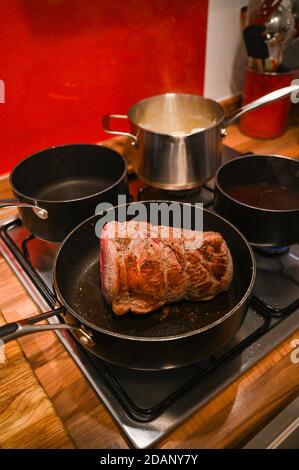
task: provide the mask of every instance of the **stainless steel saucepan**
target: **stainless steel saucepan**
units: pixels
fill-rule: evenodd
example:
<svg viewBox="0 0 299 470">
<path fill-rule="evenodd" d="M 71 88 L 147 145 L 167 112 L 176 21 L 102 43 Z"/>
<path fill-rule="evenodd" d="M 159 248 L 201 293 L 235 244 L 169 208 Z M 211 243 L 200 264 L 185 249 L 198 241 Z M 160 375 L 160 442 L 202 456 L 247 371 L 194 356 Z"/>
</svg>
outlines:
<svg viewBox="0 0 299 470">
<path fill-rule="evenodd" d="M 226 127 L 245 113 L 299 91 L 299 85 L 291 85 L 268 94 L 240 108 L 226 118 L 222 106 L 216 101 L 195 95 L 176 93 L 168 93 L 156 96 L 140 101 L 131 107 L 127 116 L 114 114 L 104 116 L 103 121 L 104 130 L 109 134 L 126 135 L 132 139 L 132 159 L 135 170 L 139 177 L 149 185 L 168 190 L 176 190 L 189 189 L 200 186 L 205 182 L 213 177 L 221 162 L 222 139 L 226 134 Z M 114 118 L 129 120 L 131 133 L 113 130 L 111 125 Z"/>
</svg>

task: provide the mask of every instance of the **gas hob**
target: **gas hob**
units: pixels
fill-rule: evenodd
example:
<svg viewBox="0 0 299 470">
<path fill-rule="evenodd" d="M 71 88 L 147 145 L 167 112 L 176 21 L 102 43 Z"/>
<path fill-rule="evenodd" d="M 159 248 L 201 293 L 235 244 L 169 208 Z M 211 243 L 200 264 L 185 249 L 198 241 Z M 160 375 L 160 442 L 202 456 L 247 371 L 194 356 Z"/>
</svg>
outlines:
<svg viewBox="0 0 299 470">
<path fill-rule="evenodd" d="M 294 245 L 277 253 L 272 253 L 255 251 L 257 266 L 257 275 L 252 301 L 244 322 L 236 337 L 225 349 L 201 362 L 179 369 L 155 372 L 132 371 L 108 364 L 87 352 L 68 331 L 61 330 L 56 333 L 70 355 L 116 422 L 131 446 L 139 448 L 152 447 L 163 437 L 199 408 L 203 406 L 230 383 L 236 379 L 297 329 L 299 318 L 299 245 Z M 58 246 L 34 238 L 23 226 L 18 218 L 4 224 L 0 229 L 0 251 L 43 313 L 55 307 L 56 301 L 52 286 L 52 263 Z M 212 207 L 213 195 L 213 184 L 208 184 L 198 193 L 192 193 L 193 202 L 203 202 L 206 207 Z M 139 187 L 139 199 L 151 198 L 157 190 Z M 62 321 L 58 316 L 48 320 L 53 324 Z M 180 199 L 190 199 L 190 194 L 181 195 Z M 226 149 L 226 159 L 234 156 Z M 162 199 L 163 195 L 154 198 Z"/>
</svg>

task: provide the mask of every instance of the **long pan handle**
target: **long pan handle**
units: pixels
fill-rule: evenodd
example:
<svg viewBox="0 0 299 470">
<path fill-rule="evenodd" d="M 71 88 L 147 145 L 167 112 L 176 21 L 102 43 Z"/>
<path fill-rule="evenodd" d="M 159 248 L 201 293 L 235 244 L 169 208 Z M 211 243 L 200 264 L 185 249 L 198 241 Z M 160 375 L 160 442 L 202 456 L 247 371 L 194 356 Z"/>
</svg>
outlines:
<svg viewBox="0 0 299 470">
<path fill-rule="evenodd" d="M 38 217 L 42 219 L 46 219 L 48 218 L 48 214 L 47 210 L 37 206 L 37 205 L 30 204 L 25 202 L 23 202 L 16 198 L 9 198 L 5 199 L 0 199 L 0 208 L 11 207 L 32 208 L 35 213 Z"/>
<path fill-rule="evenodd" d="M 224 126 L 225 128 L 232 123 L 242 115 L 257 108 L 261 107 L 267 104 L 281 99 L 291 94 L 297 94 L 299 91 L 299 85 L 290 85 L 292 86 L 285 87 L 277 90 L 265 95 L 250 103 L 240 108 L 236 111 L 224 119 Z M 295 101 L 298 102 L 297 96 Z"/>
<path fill-rule="evenodd" d="M 61 307 L 55 309 L 29 318 L 6 324 L 0 327 L 0 345 L 29 334 L 51 330 L 72 330 L 73 334 L 84 347 L 93 348 L 95 344 L 92 333 L 88 331 L 78 323 L 72 324 L 61 323 L 49 324 L 49 323 L 38 325 L 36 323 L 65 312 L 65 308 L 61 306 Z"/>
<path fill-rule="evenodd" d="M 0 327 L 0 341 L 6 343 L 10 341 L 18 338 L 22 336 L 37 332 L 41 332 L 49 330 L 66 329 L 71 329 L 78 328 L 78 325 L 62 324 L 48 324 L 36 325 L 36 323 L 64 312 L 64 308 L 58 308 L 51 311 L 25 319 L 19 320 L 19 321 L 6 324 Z"/>
</svg>

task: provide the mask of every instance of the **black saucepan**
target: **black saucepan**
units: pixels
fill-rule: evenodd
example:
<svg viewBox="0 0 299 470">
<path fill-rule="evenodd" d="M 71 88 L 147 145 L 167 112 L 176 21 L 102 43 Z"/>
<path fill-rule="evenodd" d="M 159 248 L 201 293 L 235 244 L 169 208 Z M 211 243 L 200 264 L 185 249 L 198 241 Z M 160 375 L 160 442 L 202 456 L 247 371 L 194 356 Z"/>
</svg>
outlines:
<svg viewBox="0 0 299 470">
<path fill-rule="evenodd" d="M 218 231 L 222 234 L 231 251 L 234 265 L 234 275 L 230 288 L 210 301 L 200 302 L 183 301 L 169 306 L 165 316 L 165 307 L 150 314 L 139 316 L 130 313 L 121 317 L 116 317 L 111 308 L 103 299 L 100 286 L 99 255 L 100 242 L 95 233 L 96 224 L 104 215 L 96 215 L 82 223 L 65 239 L 56 256 L 53 271 L 54 286 L 61 308 L 31 319 L 5 325 L 0 328 L 0 337 L 4 342 L 32 332 L 53 329 L 58 325 L 34 325 L 37 321 L 62 312 L 66 312 L 63 317 L 66 323 L 57 328 L 69 328 L 83 346 L 95 355 L 109 362 L 133 369 L 154 370 L 178 367 L 196 362 L 220 349 L 234 337 L 242 323 L 247 310 L 255 278 L 255 260 L 251 249 L 242 234 L 229 223 L 214 213 L 203 210 L 204 230 Z M 191 205 L 193 221 L 202 209 Z M 142 220 L 149 219 L 149 209 L 151 202 L 146 202 L 147 214 Z M 130 220 L 132 216 L 122 215 L 122 220 Z M 114 209 L 118 215 L 120 206 Z M 178 203 L 181 210 L 185 204 Z"/>
<path fill-rule="evenodd" d="M 50 241 L 61 242 L 71 230 L 84 220 L 95 214 L 95 208 L 100 202 L 118 203 L 117 195 L 127 193 L 126 164 L 121 155 L 114 151 L 99 145 L 78 144 L 48 148 L 21 161 L 12 171 L 10 175 L 10 184 L 16 199 L 10 199 L 0 200 L 0 207 L 17 206 L 24 225 L 29 231 L 39 238 Z"/>
<path fill-rule="evenodd" d="M 270 247 L 275 246 L 288 246 L 299 241 L 299 161 L 286 157 L 271 155 L 249 155 L 234 159 L 222 165 L 217 172 L 215 180 L 215 190 L 214 207 L 217 212 L 240 229 L 250 243 L 256 246 Z M 268 191 L 267 198 L 264 192 L 265 201 L 261 200 L 261 206 L 268 201 L 267 208 L 256 206 L 256 195 L 252 191 L 260 191 L 264 184 L 262 191 Z M 239 193 L 247 198 L 247 203 L 242 202 L 231 192 L 235 187 L 239 187 Z M 290 207 L 285 194 L 287 190 L 295 200 Z M 279 209 L 279 204 L 283 204 L 284 209 Z M 242 186 L 246 192 L 242 194 Z M 251 196 L 253 203 L 249 204 Z M 298 207 L 295 203 L 298 198 Z M 274 191 L 278 186 L 278 192 Z"/>
</svg>

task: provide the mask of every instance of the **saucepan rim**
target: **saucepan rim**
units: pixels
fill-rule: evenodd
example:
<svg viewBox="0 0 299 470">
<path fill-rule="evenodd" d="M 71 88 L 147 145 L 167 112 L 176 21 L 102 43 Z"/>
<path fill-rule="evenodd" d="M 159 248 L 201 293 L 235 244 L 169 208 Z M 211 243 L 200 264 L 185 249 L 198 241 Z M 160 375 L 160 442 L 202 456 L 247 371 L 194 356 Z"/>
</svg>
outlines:
<svg viewBox="0 0 299 470">
<path fill-rule="evenodd" d="M 20 197 L 34 202 L 34 205 L 38 200 L 38 204 L 43 204 L 43 203 L 56 205 L 59 204 L 63 204 L 84 201 L 89 199 L 100 195 L 114 188 L 126 177 L 127 171 L 127 164 L 123 156 L 119 153 L 114 150 L 99 144 L 81 143 L 77 143 L 73 144 L 64 144 L 55 146 L 55 145 L 41 150 L 32 154 L 25 158 L 15 165 L 9 175 L 9 179 L 10 185 L 15 194 Z M 18 190 L 13 181 L 14 173 L 24 164 L 31 159 L 32 159 L 45 152 L 57 149 L 62 149 L 62 150 L 66 147 L 80 147 L 80 146 L 84 147 L 97 148 L 103 149 L 113 154 L 117 155 L 122 162 L 124 166 L 123 172 L 119 178 L 114 182 L 110 185 L 100 191 L 82 197 L 69 199 L 59 200 L 52 200 L 37 198 L 25 194 Z"/>
<path fill-rule="evenodd" d="M 250 154 L 237 157 L 222 164 L 217 171 L 215 177 L 215 186 L 220 193 L 230 200 L 239 205 L 259 212 L 280 213 L 293 213 L 299 211 L 299 206 L 295 209 L 268 209 L 250 205 L 240 201 L 236 199 L 229 195 L 219 182 L 219 175 L 223 168 L 229 165 L 234 163 L 236 161 L 245 160 L 258 157 L 262 159 L 262 158 L 266 157 L 277 158 L 291 161 L 297 163 L 299 169 L 299 161 L 291 157 L 283 156 L 276 154 Z"/>
<path fill-rule="evenodd" d="M 178 139 L 191 137 L 196 136 L 206 131 L 214 128 L 218 126 L 224 119 L 225 115 L 223 107 L 216 101 L 210 98 L 203 97 L 205 96 L 188 93 L 184 93 L 168 92 L 163 94 L 155 95 L 151 96 L 143 99 L 131 106 L 128 112 L 128 117 L 131 122 L 136 126 L 146 132 L 155 135 L 159 135 L 173 139 Z M 194 99 L 200 99 L 217 106 L 221 115 L 217 121 L 206 127 L 198 131 L 194 132 L 184 133 L 183 137 L 173 135 L 169 133 L 161 132 L 157 132 L 147 128 L 134 120 L 131 116 L 135 109 L 141 105 L 159 98 L 169 96 L 179 96 L 190 97 Z"/>
</svg>

